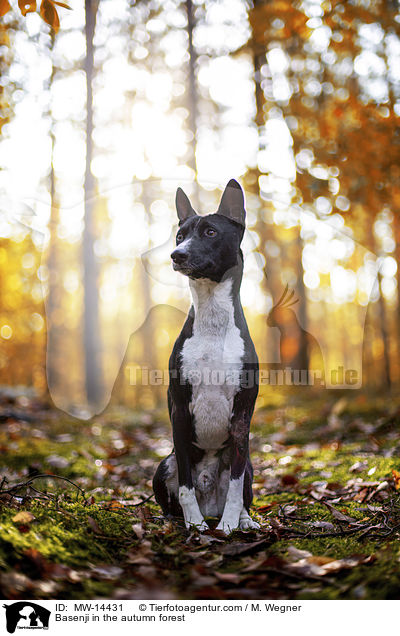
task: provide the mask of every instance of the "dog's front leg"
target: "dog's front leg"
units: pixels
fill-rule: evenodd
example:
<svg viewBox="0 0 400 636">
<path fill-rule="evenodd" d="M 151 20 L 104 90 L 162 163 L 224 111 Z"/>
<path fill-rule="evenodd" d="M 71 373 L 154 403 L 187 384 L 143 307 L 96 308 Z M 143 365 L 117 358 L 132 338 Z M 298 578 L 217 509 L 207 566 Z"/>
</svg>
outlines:
<svg viewBox="0 0 400 636">
<path fill-rule="evenodd" d="M 178 469 L 178 476 L 179 486 L 178 497 L 183 513 L 185 524 L 188 529 L 193 526 L 201 531 L 208 530 L 208 526 L 205 521 L 199 507 L 195 494 L 192 478 L 191 453 L 191 417 L 189 411 L 186 407 L 180 407 L 173 406 L 171 415 L 173 431 L 174 446 Z"/>
<path fill-rule="evenodd" d="M 231 471 L 230 478 L 225 505 L 222 517 L 216 529 L 220 530 L 228 534 L 238 527 L 240 518 L 243 508 L 243 498 L 244 476 L 248 454 L 249 444 L 250 415 L 246 410 L 242 410 L 233 414 L 231 424 Z"/>
</svg>

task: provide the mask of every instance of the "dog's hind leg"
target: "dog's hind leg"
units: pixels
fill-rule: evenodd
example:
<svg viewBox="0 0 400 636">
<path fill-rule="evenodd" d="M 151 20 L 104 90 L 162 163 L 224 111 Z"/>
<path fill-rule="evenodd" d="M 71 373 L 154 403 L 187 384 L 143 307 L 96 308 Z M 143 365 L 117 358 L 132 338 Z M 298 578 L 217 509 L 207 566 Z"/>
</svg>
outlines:
<svg viewBox="0 0 400 636">
<path fill-rule="evenodd" d="M 160 506 L 164 515 L 168 517 L 182 517 L 183 513 L 178 498 L 178 480 L 176 459 L 173 452 L 167 457 L 161 461 L 153 478 L 153 488 L 155 495 L 155 499 Z"/>
</svg>

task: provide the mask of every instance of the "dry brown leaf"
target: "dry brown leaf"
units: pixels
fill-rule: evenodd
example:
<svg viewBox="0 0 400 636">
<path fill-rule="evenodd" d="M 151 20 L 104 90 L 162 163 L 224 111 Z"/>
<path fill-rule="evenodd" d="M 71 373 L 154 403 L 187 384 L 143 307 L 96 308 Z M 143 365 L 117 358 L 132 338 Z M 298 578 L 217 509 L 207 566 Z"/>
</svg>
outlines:
<svg viewBox="0 0 400 636">
<path fill-rule="evenodd" d="M 336 520 L 349 523 L 353 523 L 357 521 L 356 520 L 350 516 L 346 515 L 332 506 L 332 505 L 326 502 L 324 502 L 325 505 L 329 510 L 333 516 Z"/>
<path fill-rule="evenodd" d="M 392 475 L 394 480 L 395 488 L 396 490 L 400 490 L 400 472 L 394 469 L 392 469 Z"/>
<path fill-rule="evenodd" d="M 240 575 L 235 573 L 229 573 L 215 572 L 214 574 L 217 579 L 218 580 L 225 583 L 230 583 L 236 585 L 240 584 L 242 579 Z"/>
<path fill-rule="evenodd" d="M 123 503 L 122 503 L 119 501 L 112 500 L 107 506 L 108 509 L 112 510 L 116 510 L 123 509 L 124 507 Z"/>
<path fill-rule="evenodd" d="M 266 538 L 259 541 L 254 542 L 250 543 L 235 543 L 229 544 L 223 548 L 221 552 L 226 556 L 235 556 L 248 554 L 256 552 L 261 550 L 272 542 L 270 538 Z"/>
<path fill-rule="evenodd" d="M 87 519 L 88 524 L 93 531 L 94 532 L 97 534 L 103 534 L 103 533 L 100 527 L 95 519 L 90 516 L 88 516 Z"/>
<path fill-rule="evenodd" d="M 294 563 L 288 563 L 285 565 L 285 569 L 304 576 L 316 576 L 320 577 L 330 574 L 334 574 L 345 569 L 350 569 L 365 564 L 370 563 L 376 558 L 373 556 L 356 555 L 351 557 L 336 560 L 326 557 L 311 556 L 300 560 Z"/>
</svg>

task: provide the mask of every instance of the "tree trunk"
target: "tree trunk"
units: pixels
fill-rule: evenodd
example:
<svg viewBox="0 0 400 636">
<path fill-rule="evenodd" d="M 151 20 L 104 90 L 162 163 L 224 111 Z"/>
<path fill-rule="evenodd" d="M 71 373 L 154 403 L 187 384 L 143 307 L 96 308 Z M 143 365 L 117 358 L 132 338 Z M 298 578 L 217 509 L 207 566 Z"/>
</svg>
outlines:
<svg viewBox="0 0 400 636">
<path fill-rule="evenodd" d="M 58 254 L 57 239 L 56 235 L 59 219 L 59 207 L 56 198 L 56 191 L 55 176 L 53 164 L 54 145 L 55 143 L 54 136 L 51 132 L 51 142 L 52 146 L 51 153 L 50 182 L 51 207 L 50 224 L 50 240 L 48 258 L 47 262 L 49 275 L 49 288 L 46 313 L 47 313 L 47 347 L 48 351 L 47 362 L 47 379 L 50 390 L 56 391 L 61 387 L 60 366 L 60 327 L 56 316 L 57 310 L 60 310 L 62 295 L 60 288 L 60 264 Z"/>
<path fill-rule="evenodd" d="M 188 79 L 188 108 L 189 112 L 188 125 L 192 137 L 190 145 L 190 154 L 188 162 L 189 167 L 192 169 L 195 180 L 197 180 L 197 166 L 196 157 L 198 114 L 198 94 L 196 80 L 196 73 L 197 55 L 193 43 L 193 33 L 195 22 L 193 6 L 192 0 L 185 0 L 185 7 L 187 19 L 188 49 L 189 56 Z M 192 196 L 195 208 L 199 209 L 199 201 L 197 187 L 195 192 Z"/>
<path fill-rule="evenodd" d="M 380 377 L 377 378 L 377 371 L 375 366 L 373 370 L 375 377 L 375 381 L 380 388 L 390 389 L 391 383 L 390 349 L 387 319 L 387 315 L 385 303 L 382 292 L 382 275 L 378 269 L 376 285 L 378 286 L 379 298 L 376 304 L 376 309 L 372 314 L 374 322 L 373 323 L 377 333 L 382 342 L 383 350 L 382 361 L 379 361 L 380 367 Z M 374 235 L 373 228 L 367 215 L 365 215 L 364 222 L 364 245 L 374 254 L 379 256 L 380 251 Z M 375 359 L 372 363 L 376 366 Z"/>
<path fill-rule="evenodd" d="M 101 400 L 102 380 L 100 350 L 100 336 L 97 265 L 93 247 L 95 239 L 94 214 L 94 197 L 95 193 L 94 178 L 90 168 L 93 155 L 93 86 L 94 64 L 94 37 L 98 0 L 85 0 L 85 10 L 86 22 L 85 26 L 86 44 L 86 55 L 84 66 L 86 76 L 87 94 L 86 139 L 86 163 L 84 187 L 85 207 L 85 222 L 83 234 L 83 275 L 84 297 L 84 337 L 85 378 L 86 394 L 88 403 L 94 406 Z"/>
<path fill-rule="evenodd" d="M 296 288 L 300 301 L 298 307 L 298 319 L 302 328 L 300 335 L 299 351 L 301 352 L 300 368 L 304 370 L 309 370 L 309 355 L 307 337 L 308 320 L 307 317 L 307 302 L 303 277 L 304 273 L 302 261 L 303 242 L 300 233 L 300 229 L 299 227 L 296 238 L 296 261 L 297 281 Z"/>
<path fill-rule="evenodd" d="M 54 167 L 54 159 L 55 139 L 53 125 L 54 121 L 52 116 L 51 107 L 49 105 L 50 131 L 51 148 L 50 165 L 50 184 L 51 210 L 49 227 L 50 231 L 50 237 L 47 264 L 49 275 L 49 287 L 46 305 L 47 333 L 47 356 L 46 367 L 48 387 L 49 391 L 57 392 L 61 386 L 62 380 L 61 376 L 62 336 L 56 313 L 60 310 L 62 299 L 62 292 L 60 286 L 60 262 L 57 241 L 57 229 L 59 221 L 59 205 L 56 192 L 56 181 Z M 48 89 L 50 93 L 54 80 L 55 70 L 53 65 L 48 84 Z M 53 52 L 54 44 L 54 33 L 51 39 L 50 51 Z"/>
<path fill-rule="evenodd" d="M 382 291 L 382 276 L 380 271 L 378 271 L 378 279 L 379 293 L 378 308 L 379 324 L 380 332 L 383 344 L 382 377 L 380 384 L 382 387 L 390 390 L 391 386 L 391 372 L 389 344 L 388 324 L 385 303 Z"/>
<path fill-rule="evenodd" d="M 397 264 L 397 271 L 396 275 L 397 287 L 397 297 L 396 320 L 396 332 L 395 336 L 397 341 L 397 377 L 400 373 L 398 360 L 400 360 L 400 217 L 400 210 L 395 210 L 393 217 L 393 230 L 395 242 L 396 244 L 394 256 Z"/>
</svg>

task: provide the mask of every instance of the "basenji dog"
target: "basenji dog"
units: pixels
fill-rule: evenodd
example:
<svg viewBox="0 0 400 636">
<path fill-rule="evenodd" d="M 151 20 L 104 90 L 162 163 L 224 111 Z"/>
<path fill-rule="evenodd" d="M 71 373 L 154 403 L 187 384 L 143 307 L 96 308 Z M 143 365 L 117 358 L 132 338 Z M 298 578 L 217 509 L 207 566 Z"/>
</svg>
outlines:
<svg viewBox="0 0 400 636">
<path fill-rule="evenodd" d="M 249 455 L 249 428 L 258 391 L 258 358 L 248 330 L 239 295 L 243 270 L 243 255 L 240 247 L 245 227 L 245 207 L 243 191 L 237 181 L 231 180 L 226 187 L 216 213 L 200 216 L 194 211 L 186 194 L 179 187 L 176 196 L 176 205 L 179 221 L 179 228 L 176 238 L 176 247 L 172 253 L 173 269 L 188 276 L 193 302 L 185 323 L 172 351 L 169 364 L 168 404 L 173 433 L 174 451 L 160 463 L 153 480 L 154 495 L 164 514 L 169 517 L 183 517 L 187 528 L 195 527 L 201 531 L 209 529 L 204 517 L 221 517 L 217 529 L 227 534 L 237 528 L 250 529 L 260 527 L 249 515 L 252 498 L 253 471 Z"/>
</svg>

